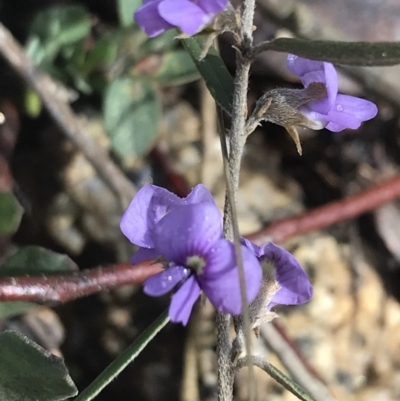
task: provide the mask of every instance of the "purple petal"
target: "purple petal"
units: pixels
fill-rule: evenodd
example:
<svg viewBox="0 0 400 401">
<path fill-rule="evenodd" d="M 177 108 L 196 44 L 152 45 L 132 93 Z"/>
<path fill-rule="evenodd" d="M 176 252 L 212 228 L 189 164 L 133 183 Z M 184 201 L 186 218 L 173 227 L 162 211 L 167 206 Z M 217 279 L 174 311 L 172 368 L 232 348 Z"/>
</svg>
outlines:
<svg viewBox="0 0 400 401">
<path fill-rule="evenodd" d="M 171 209 L 176 206 L 185 203 L 182 199 L 167 190 L 163 188 L 152 185 L 147 185 L 140 189 L 131 202 L 128 208 L 123 215 L 120 224 L 120 228 L 124 235 L 133 243 L 139 246 L 147 248 L 154 248 L 152 236 L 152 232 L 156 223 Z"/>
<path fill-rule="evenodd" d="M 314 82 L 320 82 L 325 84 L 326 86 L 328 97 L 323 100 L 309 104 L 308 107 L 312 110 L 322 114 L 326 114 L 334 106 L 338 90 L 338 79 L 336 71 L 334 67 L 331 63 L 306 59 L 290 54 L 289 53 L 287 61 L 287 67 L 295 75 L 299 76 L 304 86 L 307 87 Z"/>
<path fill-rule="evenodd" d="M 193 35 L 199 31 L 212 20 L 212 16 L 208 15 L 205 11 L 193 2 L 188 0 L 164 0 L 159 5 L 158 9 L 161 17 L 170 24 L 174 26 L 179 27 L 182 32 L 188 35 Z"/>
<path fill-rule="evenodd" d="M 135 265 L 136 264 L 144 261 L 150 259 L 154 260 L 156 259 L 161 255 L 153 248 L 146 248 L 140 247 L 136 252 L 131 258 L 131 264 Z"/>
<path fill-rule="evenodd" d="M 314 111 L 311 111 L 312 105 L 308 105 L 304 106 L 299 109 L 306 117 L 313 121 L 320 123 L 321 128 L 325 127 L 326 128 L 333 132 L 338 132 L 347 129 L 355 129 L 359 128 L 362 122 L 371 119 L 376 116 L 378 110 L 375 104 L 367 100 L 351 96 L 338 94 L 336 100 L 334 107 L 326 114 L 321 114 Z"/>
<path fill-rule="evenodd" d="M 299 263 L 292 254 L 283 248 L 272 243 L 268 243 L 262 248 L 263 252 L 263 257 L 272 262 L 276 272 L 276 278 L 281 287 L 273 297 L 269 307 L 272 307 L 278 304 L 291 305 L 301 304 L 307 302 L 312 296 L 313 291 L 312 286 L 305 272 Z"/>
<path fill-rule="evenodd" d="M 262 253 L 262 249 L 257 245 L 253 243 L 249 240 L 247 238 L 241 237 L 241 241 L 242 245 L 244 245 L 258 258 L 260 257 Z"/>
<path fill-rule="evenodd" d="M 180 282 L 187 277 L 189 273 L 188 269 L 182 266 L 173 266 L 155 275 L 150 277 L 144 281 L 143 288 L 145 293 L 150 296 L 157 297 L 165 294 L 169 292 Z"/>
<path fill-rule="evenodd" d="M 207 13 L 211 15 L 215 15 L 222 11 L 226 8 L 228 4 L 228 0 L 197 0 L 197 5 Z"/>
<path fill-rule="evenodd" d="M 141 7 L 135 12 L 134 17 L 136 22 L 144 31 L 149 37 L 154 37 L 159 35 L 165 31 L 175 27 L 163 19 L 160 15 L 158 8 L 160 3 L 161 3 L 165 0 L 155 0 L 151 1 L 147 0 L 142 7 Z"/>
<path fill-rule="evenodd" d="M 199 286 L 194 276 L 190 276 L 185 282 L 173 296 L 171 302 L 169 309 L 169 314 L 171 321 L 175 322 L 179 322 L 186 326 L 188 321 L 194 304 L 198 298 L 201 291 Z"/>
<path fill-rule="evenodd" d="M 221 239 L 212 247 L 208 263 L 203 274 L 198 276 L 198 280 L 201 287 L 214 306 L 220 311 L 237 315 L 241 313 L 242 305 L 238 269 L 236 263 L 235 253 L 233 244 L 227 240 Z M 251 303 L 255 298 L 260 288 L 262 277 L 262 269 L 257 259 L 251 251 L 246 247 L 242 245 L 242 252 L 248 303 Z"/>
<path fill-rule="evenodd" d="M 213 245 L 222 235 L 222 226 L 221 215 L 218 209 L 215 205 L 208 202 L 202 202 L 200 203 L 187 205 L 176 207 L 165 216 L 156 226 L 154 232 L 154 239 L 155 247 L 163 257 L 178 264 L 186 265 L 188 256 L 204 256 Z"/>
<path fill-rule="evenodd" d="M 202 184 L 197 184 L 192 190 L 189 194 L 184 200 L 187 204 L 193 204 L 201 202 L 210 202 L 214 204 L 215 204 L 214 198 L 213 197 L 210 191 Z"/>
<path fill-rule="evenodd" d="M 329 124 L 325 127 L 333 132 L 337 132 L 347 128 L 358 129 L 362 122 L 374 118 L 377 114 L 378 110 L 375 104 L 367 100 L 361 98 L 338 94 L 336 101 L 335 108 L 328 113 Z M 350 120 L 349 115 L 354 119 Z"/>
</svg>

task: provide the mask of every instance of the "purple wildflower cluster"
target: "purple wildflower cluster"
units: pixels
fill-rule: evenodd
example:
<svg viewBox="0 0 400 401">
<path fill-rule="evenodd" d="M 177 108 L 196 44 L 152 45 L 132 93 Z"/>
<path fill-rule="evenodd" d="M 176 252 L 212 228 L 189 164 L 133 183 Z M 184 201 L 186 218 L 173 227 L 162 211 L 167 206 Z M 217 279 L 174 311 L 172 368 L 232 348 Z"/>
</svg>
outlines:
<svg viewBox="0 0 400 401">
<path fill-rule="evenodd" d="M 124 214 L 121 221 L 121 230 L 130 241 L 140 247 L 132 259 L 133 264 L 144 260 L 160 258 L 167 263 L 164 271 L 146 280 L 144 284 L 144 292 L 151 296 L 160 296 L 174 290 L 169 310 L 169 314 L 172 321 L 186 324 L 194 304 L 203 291 L 217 309 L 224 312 L 236 315 L 240 314 L 242 306 L 238 272 L 233 243 L 222 238 L 222 221 L 221 214 L 210 193 L 202 184 L 196 186 L 186 198 L 180 198 L 164 189 L 153 185 L 147 185 L 139 191 Z M 263 275 L 260 263 L 266 259 L 273 263 L 276 273 L 276 279 L 280 288 L 269 304 L 265 305 L 266 311 L 278 304 L 294 305 L 308 301 L 312 294 L 312 287 L 303 269 L 289 252 L 271 243 L 259 248 L 247 240 L 243 240 L 242 251 L 248 302 L 252 303 L 259 291 Z"/>
<path fill-rule="evenodd" d="M 185 34 L 191 36 L 202 30 L 206 25 L 210 24 L 215 16 L 227 7 L 228 0 L 143 0 L 143 6 L 138 9 L 135 13 L 135 19 L 138 24 L 145 32 L 150 37 L 154 37 L 159 35 L 165 31 L 177 27 Z"/>
<path fill-rule="evenodd" d="M 325 128 L 334 132 L 338 132 L 347 128 L 354 129 L 359 128 L 362 122 L 369 120 L 375 117 L 378 111 L 377 106 L 373 103 L 364 99 L 348 95 L 338 94 L 338 78 L 337 73 L 334 67 L 331 63 L 306 59 L 295 55 L 289 54 L 287 60 L 287 68 L 294 74 L 300 77 L 303 84 L 306 88 L 312 83 L 321 83 L 325 84 L 327 92 L 327 98 L 322 100 L 310 103 L 300 107 L 299 111 L 316 124 L 311 128 L 316 129 Z"/>
</svg>

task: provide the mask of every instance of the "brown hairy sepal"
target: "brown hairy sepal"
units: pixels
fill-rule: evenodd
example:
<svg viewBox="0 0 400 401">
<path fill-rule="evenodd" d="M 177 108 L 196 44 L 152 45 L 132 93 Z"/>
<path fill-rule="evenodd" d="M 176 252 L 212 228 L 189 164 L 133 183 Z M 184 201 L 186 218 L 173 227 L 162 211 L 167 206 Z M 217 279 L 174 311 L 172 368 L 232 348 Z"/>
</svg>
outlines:
<svg viewBox="0 0 400 401">
<path fill-rule="evenodd" d="M 301 89 L 279 88 L 266 92 L 257 102 L 253 112 L 246 124 L 246 134 L 248 135 L 254 131 L 257 126 L 263 121 L 268 121 L 283 126 L 291 136 L 295 143 L 299 154 L 301 155 L 302 151 L 299 137 L 296 126 L 307 127 L 313 129 L 320 129 L 321 127 L 315 122 L 305 117 L 302 113 L 298 111 L 299 107 L 305 104 L 323 99 L 327 97 L 326 85 L 322 83 L 311 83 L 307 88 Z"/>
<path fill-rule="evenodd" d="M 250 326 L 255 333 L 258 338 L 259 332 L 259 328 L 261 324 L 266 323 L 271 321 L 279 315 L 274 312 L 271 312 L 268 307 L 270 303 L 272 298 L 280 288 L 280 286 L 276 280 L 272 277 L 264 277 L 261 286 L 260 290 L 257 296 L 254 301 L 250 304 L 249 308 Z"/>
<path fill-rule="evenodd" d="M 278 314 L 269 310 L 268 306 L 270 303 L 272 298 L 280 288 L 278 282 L 272 276 L 267 276 L 263 278 L 260 290 L 256 298 L 249 306 L 249 313 L 250 327 L 254 332 L 257 338 L 259 335 L 259 329 L 261 324 L 269 322 L 278 316 Z M 234 316 L 234 323 L 236 335 L 232 345 L 232 352 L 231 359 L 234 364 L 237 360 L 245 355 L 245 342 L 243 328 L 242 316 Z"/>
</svg>

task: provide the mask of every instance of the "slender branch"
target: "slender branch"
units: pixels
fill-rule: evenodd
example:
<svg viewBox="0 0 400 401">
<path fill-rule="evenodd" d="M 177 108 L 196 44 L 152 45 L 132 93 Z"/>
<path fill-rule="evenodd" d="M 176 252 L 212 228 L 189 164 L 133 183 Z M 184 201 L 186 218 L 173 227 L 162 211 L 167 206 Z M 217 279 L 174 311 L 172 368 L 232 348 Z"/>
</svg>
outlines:
<svg viewBox="0 0 400 401">
<path fill-rule="evenodd" d="M 236 69 L 232 107 L 232 118 L 229 139 L 229 156 L 226 146 L 223 124 L 219 127 L 227 188 L 224 213 L 224 237 L 233 241 L 235 246 L 235 254 L 238 267 L 242 305 L 243 322 L 245 337 L 245 342 L 247 354 L 251 354 L 250 322 L 249 322 L 246 287 L 236 209 L 237 195 L 239 184 L 239 177 L 241 161 L 245 142 L 245 126 L 247 114 L 247 101 L 248 83 L 251 61 L 241 55 L 248 52 L 251 48 L 253 39 L 253 25 L 255 0 L 246 0 L 243 5 L 244 7 L 242 15 L 240 36 L 241 40 L 240 47 L 236 59 Z M 217 318 L 218 341 L 217 345 L 218 363 L 218 377 L 219 401 L 231 401 L 233 394 L 233 370 L 231 364 L 231 348 L 229 334 L 230 318 L 222 313 L 218 313 Z M 250 361 L 249 368 L 249 390 L 250 400 L 254 400 L 253 371 Z M 220 125 L 224 120 L 219 116 Z"/>
<path fill-rule="evenodd" d="M 37 92 L 46 108 L 52 117 L 67 136 L 83 153 L 99 173 L 120 198 L 124 205 L 128 203 L 133 197 L 135 193 L 135 189 L 133 185 L 124 175 L 102 148 L 87 134 L 78 117 L 74 113 L 69 105 L 56 94 L 58 84 L 49 76 L 40 71 L 25 54 L 22 48 L 5 26 L 0 23 L 0 53 L 21 77 Z"/>
<path fill-rule="evenodd" d="M 161 271 L 161 264 L 150 265 L 144 262 L 135 266 L 127 265 L 118 265 L 102 268 L 87 270 L 74 274 L 52 276 L 48 277 L 8 277 L 0 278 L 0 301 L 7 301 L 22 300 L 36 302 L 48 302 L 52 301 L 65 302 L 100 291 L 116 287 L 125 284 L 137 284 L 142 282 L 148 277 Z M 380 184 L 358 194 L 299 215 L 289 218 L 277 221 L 264 229 L 246 237 L 259 244 L 272 240 L 281 243 L 297 235 L 302 235 L 357 216 L 361 214 L 372 210 L 384 204 L 400 198 L 400 174 Z M 75 293 L 76 288 L 80 289 L 80 293 Z M 95 281 L 87 281 L 87 276 Z M 102 283 L 100 287 L 93 283 Z M 65 286 L 62 282 L 67 279 Z"/>
<path fill-rule="evenodd" d="M 276 221 L 267 227 L 246 237 L 256 243 L 261 244 L 271 240 L 275 242 L 281 243 L 295 236 L 301 235 L 321 229 L 336 223 L 356 217 L 362 214 L 400 197 L 400 174 L 354 196 L 343 199 L 295 216 Z"/>
<path fill-rule="evenodd" d="M 49 302 L 67 302 L 75 299 L 93 294 L 103 290 L 109 290 L 123 285 L 132 284 L 140 284 L 149 277 L 163 270 L 161 263 L 151 264 L 151 261 L 145 261 L 133 266 L 129 264 L 122 264 L 80 271 L 75 273 L 50 276 L 31 277 L 25 276 L 0 278 L 0 301 L 26 301 L 42 303 Z"/>
<path fill-rule="evenodd" d="M 269 349 L 273 351 L 296 382 L 306 389 L 309 394 L 317 401 L 334 401 L 334 399 L 327 388 L 324 383 L 311 372 L 307 365 L 291 346 L 290 341 L 286 338 L 271 324 L 262 325 L 261 334 L 262 338 L 264 339 Z"/>
<path fill-rule="evenodd" d="M 316 401 L 308 394 L 298 385 L 277 368 L 266 361 L 262 357 L 252 356 L 248 356 L 238 360 L 236 368 L 238 370 L 249 364 L 249 362 L 263 370 L 289 391 L 301 400 L 304 401 Z"/>
<path fill-rule="evenodd" d="M 85 389 L 79 394 L 75 401 L 91 401 L 113 380 L 131 363 L 133 362 L 140 353 L 148 344 L 169 321 L 170 319 L 166 310 L 120 355 Z"/>
</svg>

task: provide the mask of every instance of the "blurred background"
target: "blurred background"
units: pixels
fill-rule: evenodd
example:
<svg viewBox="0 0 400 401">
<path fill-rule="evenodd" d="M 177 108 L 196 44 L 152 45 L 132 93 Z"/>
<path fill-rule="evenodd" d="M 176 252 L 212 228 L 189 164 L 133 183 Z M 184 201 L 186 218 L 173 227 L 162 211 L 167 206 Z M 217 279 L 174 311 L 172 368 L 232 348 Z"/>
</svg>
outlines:
<svg viewBox="0 0 400 401">
<path fill-rule="evenodd" d="M 64 132 L 76 123 L 100 147 L 99 160 L 106 154 L 137 189 L 150 181 L 184 197 L 197 182 L 202 182 L 211 190 L 222 209 L 225 188 L 214 104 L 192 61 L 171 30 L 154 39 L 148 39 L 133 22 L 132 15 L 141 0 L 0 0 L 0 22 L 8 29 L 39 68 L 54 79 L 42 89 L 73 109 L 73 119 L 61 126 L 43 104 L 41 96 L 26 83 L 3 57 L 0 61 L 0 190 L 7 195 L 0 199 L 0 259 L 2 264 L 21 247 L 38 246 L 69 256 L 81 269 L 127 262 L 134 249 L 119 231 L 119 220 L 127 202 L 99 174 L 83 148 L 74 144 Z M 265 326 L 255 344 L 256 352 L 292 375 L 319 400 L 400 400 L 400 203 L 394 200 L 356 218 L 304 235 L 290 237 L 281 243 L 298 258 L 307 271 L 314 286 L 314 296 L 309 304 L 293 308 L 279 307 L 280 317 L 273 328 Z M 304 156 L 299 156 L 289 135 L 280 126 L 265 124 L 250 136 L 244 155 L 238 210 L 241 234 L 254 234 L 278 219 L 295 215 L 371 188 L 399 172 L 400 154 L 399 118 L 400 100 L 400 66 L 381 68 L 339 68 L 340 92 L 368 98 L 378 105 L 380 114 L 357 130 L 338 133 L 300 129 Z M 78 388 L 83 389 L 168 306 L 169 298 L 147 298 L 139 287 L 129 286 L 53 307 L 0 303 L 0 330 L 17 329 L 57 355 L 62 355 Z M 215 337 L 212 306 L 199 304 L 188 327 L 169 324 L 150 344 L 136 361 L 99 395 L 97 400 L 190 401 L 216 400 Z M 316 39 L 400 41 L 400 3 L 395 0 L 259 0 L 256 11 L 255 42 L 286 36 Z M 298 81 L 286 69 L 286 54 L 269 52 L 258 58 L 252 69 L 248 108 L 267 90 L 283 86 L 300 87 Z M 261 371 L 256 371 L 258 400 L 292 400 L 296 399 Z M 228 33 L 219 39 L 220 52 L 233 75 L 235 55 Z M 237 375 L 235 399 L 247 400 L 245 371 Z M 0 39 L 0 54 L 7 44 Z M 3 269 L 1 275 L 12 274 Z"/>
</svg>

